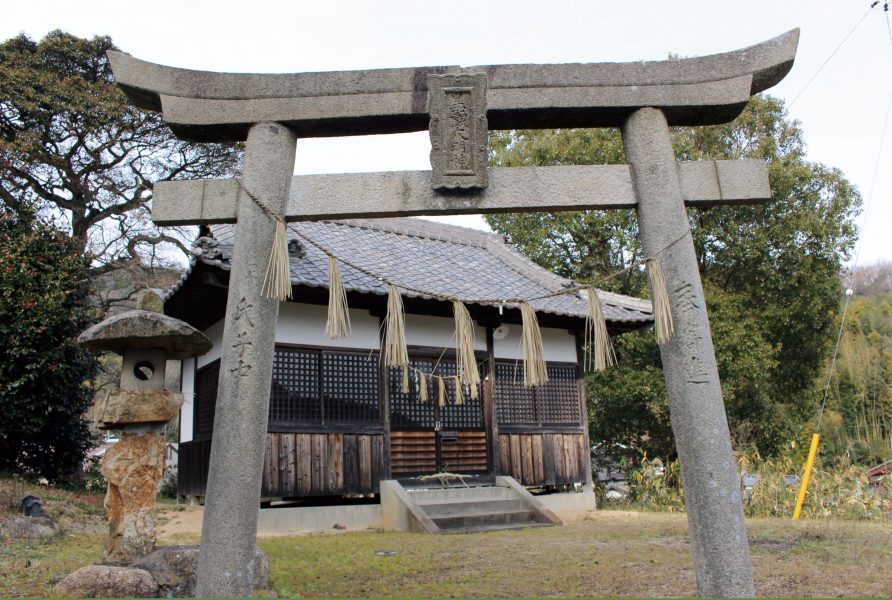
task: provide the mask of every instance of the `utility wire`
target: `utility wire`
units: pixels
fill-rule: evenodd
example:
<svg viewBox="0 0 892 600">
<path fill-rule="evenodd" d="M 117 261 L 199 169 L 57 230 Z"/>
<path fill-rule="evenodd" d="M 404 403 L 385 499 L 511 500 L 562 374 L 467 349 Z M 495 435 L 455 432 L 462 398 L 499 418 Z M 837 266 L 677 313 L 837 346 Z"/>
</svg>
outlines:
<svg viewBox="0 0 892 600">
<path fill-rule="evenodd" d="M 871 10 L 879 4 L 879 0 L 875 0 L 860 19 L 825 60 L 817 70 L 787 106 L 788 110 L 795 103 L 830 61 L 848 40 L 857 29 L 864 21 Z M 892 31 L 890 31 L 890 39 L 892 39 Z M 885 4 L 884 8 L 888 7 Z M 888 20 L 888 11 L 887 18 Z"/>
<path fill-rule="evenodd" d="M 853 261 L 846 292 L 846 299 L 831 363 L 826 386 L 819 412 L 818 420 L 816 426 L 816 432 L 819 432 L 826 403 L 831 385 L 843 333 L 845 328 L 847 313 L 852 296 L 852 288 L 854 273 L 854 268 L 858 265 L 863 238 L 859 237 L 856 247 L 855 257 Z M 889 117 L 892 110 L 892 93 L 890 93 L 885 116 L 870 187 L 864 211 L 864 222 L 866 223 L 874 196 L 874 192 L 889 123 Z M 892 43 L 892 32 L 890 32 L 890 43 Z M 888 11 L 887 13 L 887 25 L 888 23 Z"/>
</svg>

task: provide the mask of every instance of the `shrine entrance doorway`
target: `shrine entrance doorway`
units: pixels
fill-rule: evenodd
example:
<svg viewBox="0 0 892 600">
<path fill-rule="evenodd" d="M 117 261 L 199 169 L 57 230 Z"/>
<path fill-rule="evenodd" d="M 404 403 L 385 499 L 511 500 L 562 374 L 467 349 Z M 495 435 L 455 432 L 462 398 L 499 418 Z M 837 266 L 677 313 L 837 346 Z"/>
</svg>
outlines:
<svg viewBox="0 0 892 600">
<path fill-rule="evenodd" d="M 468 385 L 462 386 L 461 403 L 456 403 L 456 383 L 457 367 L 454 359 L 439 359 L 435 356 L 410 355 L 410 364 L 408 394 L 403 391 L 402 370 L 398 368 L 391 369 L 388 382 L 390 418 L 390 466 L 393 477 L 410 484 L 427 475 L 438 473 L 474 476 L 473 481 L 480 481 L 492 473 L 492 461 L 489 451 L 490 446 L 484 415 L 484 385 L 480 385 L 473 399 Z M 439 392 L 439 381 L 428 377 L 423 383 L 419 371 L 425 373 L 433 372 L 445 378 L 445 394 L 441 401 Z M 422 383 L 427 387 L 427 401 L 420 401 Z M 485 380 L 485 373 L 481 371 L 481 381 Z"/>
</svg>

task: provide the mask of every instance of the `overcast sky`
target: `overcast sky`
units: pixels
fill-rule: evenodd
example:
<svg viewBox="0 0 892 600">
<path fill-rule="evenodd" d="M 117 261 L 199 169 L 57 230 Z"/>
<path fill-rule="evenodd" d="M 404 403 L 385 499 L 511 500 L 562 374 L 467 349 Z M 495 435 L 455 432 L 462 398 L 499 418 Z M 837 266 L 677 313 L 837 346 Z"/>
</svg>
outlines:
<svg viewBox="0 0 892 600">
<path fill-rule="evenodd" d="M 50 30 L 61 29 L 80 36 L 109 35 L 122 50 L 147 61 L 193 69 L 251 72 L 290 72 L 441 65 L 631 61 L 665 59 L 668 55 L 697 56 L 733 50 L 755 44 L 797 27 L 802 31 L 796 62 L 788 78 L 768 92 L 791 102 L 790 115 L 802 123 L 810 159 L 840 168 L 859 188 L 870 211 L 859 219 L 862 230 L 859 264 L 892 259 L 892 169 L 892 143 L 886 143 L 880 153 L 881 135 L 892 92 L 892 37 L 882 3 L 870 10 L 868 1 L 819 0 L 722 2 L 718 0 L 629 1 L 460 1 L 440 2 L 368 0 L 352 2 L 192 1 L 157 0 L 151 3 L 91 0 L 39 1 L 6 3 L 0 25 L 2 40 L 23 32 L 37 40 Z M 298 146 L 296 173 L 326 173 L 429 168 L 428 133 L 301 141 Z M 806 89 L 806 84 L 862 17 L 861 25 Z M 453 216 L 453 222 L 482 227 L 482 218 Z M 878 177 L 871 196 L 871 182 L 879 159 Z"/>
</svg>

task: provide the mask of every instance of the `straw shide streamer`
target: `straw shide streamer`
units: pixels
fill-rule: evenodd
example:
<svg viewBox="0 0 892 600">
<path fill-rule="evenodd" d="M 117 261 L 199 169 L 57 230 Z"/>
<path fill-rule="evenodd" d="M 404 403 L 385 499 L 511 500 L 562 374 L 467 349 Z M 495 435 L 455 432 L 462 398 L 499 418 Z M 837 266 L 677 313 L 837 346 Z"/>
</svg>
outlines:
<svg viewBox="0 0 892 600">
<path fill-rule="evenodd" d="M 402 378 L 401 393 L 408 394 L 410 390 L 409 385 L 409 368 L 407 364 L 402 367 Z"/>
<path fill-rule="evenodd" d="M 455 405 L 462 405 L 464 402 L 462 387 L 462 384 L 460 376 L 454 376 L 455 394 Z"/>
<path fill-rule="evenodd" d="M 586 366 L 588 370 L 601 371 L 616 364 L 616 358 L 607 329 L 600 299 L 594 287 L 589 287 L 584 291 L 588 306 L 585 328 Z"/>
<path fill-rule="evenodd" d="M 402 299 L 396 287 L 392 285 L 388 289 L 387 311 L 385 322 L 385 330 L 384 365 L 388 367 L 401 367 L 408 366 L 409 362 L 405 334 L 404 311 Z"/>
<path fill-rule="evenodd" d="M 417 371 L 419 379 L 419 402 L 428 402 L 428 395 L 427 378 L 426 374 L 422 371 Z"/>
<path fill-rule="evenodd" d="M 275 232 L 267 269 L 262 288 L 262 293 L 270 298 L 277 298 L 280 302 L 292 297 L 291 289 L 290 272 L 285 223 L 281 217 L 268 213 L 276 222 Z"/>
<path fill-rule="evenodd" d="M 653 258 L 649 258 L 645 262 L 651 294 L 651 299 L 653 307 L 655 336 L 658 344 L 663 345 L 671 339 L 674 333 L 674 326 L 670 308 L 666 283 L 660 264 Z"/>
<path fill-rule="evenodd" d="M 329 282 L 329 293 L 328 314 L 325 332 L 331 340 L 345 337 L 351 333 L 351 329 L 346 292 L 341 279 L 338 262 L 333 256 L 328 256 Z"/>
<path fill-rule="evenodd" d="M 535 311 L 527 302 L 520 302 L 522 321 L 522 329 L 521 342 L 524 361 L 524 386 L 529 387 L 541 385 L 547 382 L 548 378 L 541 335 Z"/>
<path fill-rule="evenodd" d="M 480 382 L 474 349 L 474 341 L 475 335 L 473 322 L 467 308 L 461 301 L 454 300 L 453 307 L 456 331 L 456 345 L 458 357 L 458 368 L 460 381 L 467 384 L 472 388 L 472 398 L 476 395 L 474 391 Z"/>
<path fill-rule="evenodd" d="M 438 404 L 441 408 L 446 406 L 446 388 L 445 381 L 443 377 L 437 376 L 438 384 Z"/>
</svg>

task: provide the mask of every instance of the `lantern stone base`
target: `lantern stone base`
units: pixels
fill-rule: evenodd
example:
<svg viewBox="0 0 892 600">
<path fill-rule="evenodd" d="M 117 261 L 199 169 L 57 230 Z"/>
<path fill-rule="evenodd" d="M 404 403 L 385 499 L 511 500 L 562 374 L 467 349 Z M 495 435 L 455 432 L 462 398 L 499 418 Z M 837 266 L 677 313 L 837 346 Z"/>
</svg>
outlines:
<svg viewBox="0 0 892 600">
<path fill-rule="evenodd" d="M 123 563 L 151 553 L 155 546 L 155 500 L 165 466 L 165 441 L 162 434 L 157 432 L 137 433 L 125 432 L 119 441 L 108 449 L 102 461 L 101 471 L 109 483 L 105 503 L 109 524 L 109 535 L 105 550 L 105 560 L 111 563 Z"/>
</svg>

